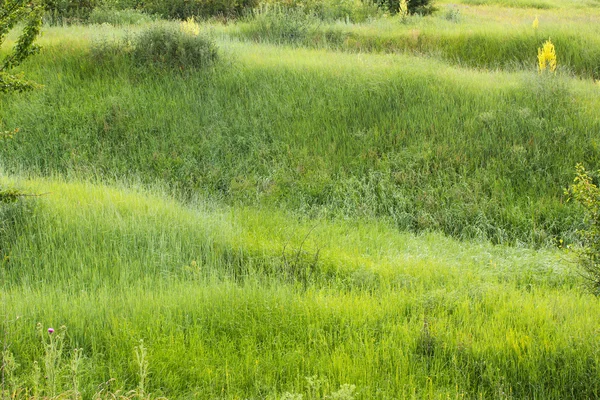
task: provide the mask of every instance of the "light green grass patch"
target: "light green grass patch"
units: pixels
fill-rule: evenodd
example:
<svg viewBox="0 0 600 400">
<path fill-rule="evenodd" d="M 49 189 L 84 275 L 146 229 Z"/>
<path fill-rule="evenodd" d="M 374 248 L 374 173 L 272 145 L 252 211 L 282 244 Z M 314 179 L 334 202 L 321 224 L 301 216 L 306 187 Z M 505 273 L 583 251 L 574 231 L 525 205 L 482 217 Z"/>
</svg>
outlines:
<svg viewBox="0 0 600 400">
<path fill-rule="evenodd" d="M 8 260 L 3 264 L 3 305 L 9 321 L 8 340 L 22 368 L 17 372 L 22 380 L 41 350 L 33 328 L 38 321 L 45 326 L 67 326 L 68 340 L 65 357 L 74 347 L 82 347 L 87 358 L 82 383 L 85 393 L 93 393 L 98 383 L 116 377 L 114 388 L 134 388 L 137 369 L 131 351 L 141 338 L 148 347 L 151 373 L 148 391 L 174 398 L 277 397 L 283 392 L 312 393 L 305 377 L 317 376 L 324 381 L 323 394 L 334 392 L 343 383 L 355 384 L 364 398 L 421 397 L 431 390 L 434 398 L 460 394 L 498 397 L 501 390 L 519 397 L 534 395 L 557 399 L 566 393 L 591 394 L 598 389 L 590 371 L 598 368 L 596 298 L 581 294 L 578 278 L 566 256 L 555 250 L 535 251 L 451 240 L 438 235 L 416 236 L 400 233 L 381 222 L 307 220 L 268 210 L 215 206 L 207 202 L 185 207 L 163 196 L 136 190 L 54 180 L 11 180 L 5 177 L 2 182 L 30 193 L 49 193 L 13 204 L 13 225 L 4 225 L 1 247 Z M 309 276 L 286 268 L 305 268 L 318 248 L 320 256 Z M 69 388 L 67 381 L 60 381 L 64 391 Z"/>
</svg>

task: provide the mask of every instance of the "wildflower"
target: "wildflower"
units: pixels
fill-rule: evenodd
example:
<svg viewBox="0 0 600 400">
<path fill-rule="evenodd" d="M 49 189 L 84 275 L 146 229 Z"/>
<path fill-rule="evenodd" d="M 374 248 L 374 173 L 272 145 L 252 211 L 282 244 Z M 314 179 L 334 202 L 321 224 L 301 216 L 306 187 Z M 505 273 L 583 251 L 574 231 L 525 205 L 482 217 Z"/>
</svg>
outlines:
<svg viewBox="0 0 600 400">
<path fill-rule="evenodd" d="M 405 17 L 408 15 L 408 0 L 400 0 L 399 11 L 400 16 L 404 18 Z"/>
<path fill-rule="evenodd" d="M 535 18 L 533 21 L 532 26 L 534 30 L 537 30 L 539 26 L 539 22 L 537 14 Z"/>
<path fill-rule="evenodd" d="M 49 329 L 48 327 L 48 332 L 49 334 L 53 334 L 55 330 L 54 329 L 50 327 Z"/>
<path fill-rule="evenodd" d="M 554 46 L 550 40 L 547 40 L 542 47 L 538 49 L 538 62 L 539 72 L 541 73 L 547 69 L 548 67 L 551 72 L 555 72 L 557 64 L 555 50 Z"/>
<path fill-rule="evenodd" d="M 185 21 L 181 23 L 181 28 L 183 32 L 190 34 L 194 36 L 198 36 L 200 32 L 200 28 L 198 24 L 195 22 L 194 17 L 190 17 Z"/>
</svg>

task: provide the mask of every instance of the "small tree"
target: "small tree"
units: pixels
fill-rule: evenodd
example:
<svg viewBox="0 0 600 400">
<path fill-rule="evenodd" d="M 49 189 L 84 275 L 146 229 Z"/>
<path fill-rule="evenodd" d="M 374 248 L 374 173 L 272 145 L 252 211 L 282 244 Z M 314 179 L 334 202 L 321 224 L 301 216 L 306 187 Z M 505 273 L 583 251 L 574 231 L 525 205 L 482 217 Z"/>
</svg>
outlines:
<svg viewBox="0 0 600 400">
<path fill-rule="evenodd" d="M 21 92 L 35 88 L 37 85 L 33 82 L 24 79 L 20 76 L 10 74 L 9 71 L 23 62 L 29 56 L 37 52 L 39 48 L 34 44 L 35 38 L 39 35 L 42 23 L 43 8 L 38 2 L 29 0 L 0 0 L 0 47 L 1 47 L 10 31 L 19 23 L 23 23 L 23 29 L 15 44 L 13 49 L 4 59 L 0 60 L 0 93 Z"/>
<path fill-rule="evenodd" d="M 579 261 L 590 284 L 592 289 L 596 295 L 600 295 L 600 190 L 582 164 L 576 165 L 576 176 L 573 183 L 567 193 L 584 209 L 586 228 L 580 231 L 582 242 L 582 246 L 578 251 Z"/>
</svg>

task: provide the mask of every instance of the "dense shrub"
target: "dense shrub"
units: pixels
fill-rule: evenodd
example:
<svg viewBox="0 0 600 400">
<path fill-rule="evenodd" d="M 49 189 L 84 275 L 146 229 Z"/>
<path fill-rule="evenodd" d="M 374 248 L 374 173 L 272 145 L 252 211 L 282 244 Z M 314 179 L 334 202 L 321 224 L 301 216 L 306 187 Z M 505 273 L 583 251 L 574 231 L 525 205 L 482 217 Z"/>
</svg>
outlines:
<svg viewBox="0 0 600 400">
<path fill-rule="evenodd" d="M 91 56 L 96 64 L 121 64 L 120 68 L 127 64 L 142 67 L 150 66 L 162 69 L 170 69 L 180 71 L 192 70 L 206 67 L 212 65 L 218 58 L 218 53 L 216 45 L 212 39 L 199 33 L 200 29 L 198 25 L 191 20 L 180 24 L 165 22 L 156 23 L 137 34 L 129 35 L 119 39 L 103 37 L 94 41 L 91 47 Z"/>
<path fill-rule="evenodd" d="M 177 26 L 165 24 L 157 24 L 146 30 L 134 38 L 132 55 L 134 62 L 145 65 L 150 64 L 157 66 L 183 69 L 204 67 L 213 63 L 217 57 L 217 51 L 216 46 L 211 40 L 204 36 L 191 32 L 187 32 Z"/>
<path fill-rule="evenodd" d="M 218 58 L 217 48 L 213 40 L 199 33 L 199 26 L 191 21 L 179 24 L 167 23 L 156 23 L 138 34 L 115 40 L 109 40 L 105 39 L 94 42 L 92 46 L 91 55 L 97 63 L 117 62 L 122 61 L 127 57 L 135 66 L 150 66 L 181 71 L 206 67 L 213 64 Z"/>
</svg>

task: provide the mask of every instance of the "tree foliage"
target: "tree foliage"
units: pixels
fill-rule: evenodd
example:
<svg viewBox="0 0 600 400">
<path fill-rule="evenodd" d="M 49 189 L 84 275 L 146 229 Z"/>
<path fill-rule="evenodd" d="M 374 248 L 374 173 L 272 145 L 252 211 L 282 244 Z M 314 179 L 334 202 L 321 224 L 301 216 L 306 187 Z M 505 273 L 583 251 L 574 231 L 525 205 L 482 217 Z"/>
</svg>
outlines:
<svg viewBox="0 0 600 400">
<path fill-rule="evenodd" d="M 0 93 L 20 92 L 35 88 L 36 84 L 19 76 L 10 74 L 9 71 L 23 62 L 26 58 L 35 53 L 40 49 L 34 44 L 35 38 L 39 35 L 42 23 L 43 7 L 39 2 L 28 0 L 0 0 L 0 48 L 5 41 L 9 32 L 18 25 L 22 24 L 22 30 L 11 52 L 0 60 Z"/>
</svg>

